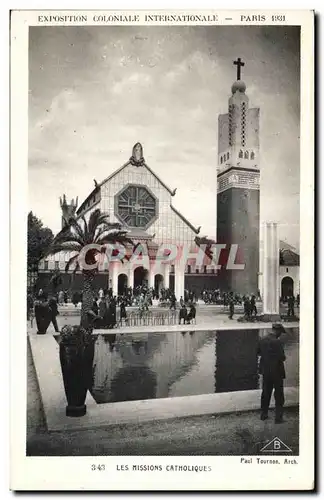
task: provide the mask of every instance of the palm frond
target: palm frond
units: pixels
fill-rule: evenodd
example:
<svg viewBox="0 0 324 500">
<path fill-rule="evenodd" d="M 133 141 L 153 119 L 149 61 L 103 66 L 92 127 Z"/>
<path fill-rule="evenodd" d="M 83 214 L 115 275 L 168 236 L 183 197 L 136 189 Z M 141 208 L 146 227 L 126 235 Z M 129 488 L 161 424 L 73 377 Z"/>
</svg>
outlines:
<svg viewBox="0 0 324 500">
<path fill-rule="evenodd" d="M 72 264 L 76 261 L 79 256 L 79 254 L 75 254 L 74 256 L 70 257 L 70 258 L 66 264 L 65 267 L 65 272 L 67 272 Z M 77 266 L 79 266 L 78 262 L 77 261 Z"/>
<path fill-rule="evenodd" d="M 132 245 L 134 245 L 133 241 L 128 237 L 127 236 L 127 232 L 125 231 L 114 231 L 100 238 L 96 241 L 97 244 L 102 245 L 112 243 L 110 244 L 118 243 L 125 244 L 123 243 L 128 243 Z"/>
<path fill-rule="evenodd" d="M 98 228 L 97 229 L 94 240 L 95 242 L 106 233 L 119 231 L 117 232 L 122 232 L 121 225 L 118 223 L 114 223 L 110 224 L 110 222 L 108 225 L 102 226 Z"/>
<path fill-rule="evenodd" d="M 100 219 L 102 219 L 102 223 L 104 222 L 105 218 L 105 214 L 101 213 L 100 209 L 96 209 L 91 213 L 88 224 L 88 229 L 89 237 L 93 240 L 95 232 L 98 226 Z"/>
<path fill-rule="evenodd" d="M 81 217 L 84 225 L 83 231 L 85 236 L 85 242 L 87 242 L 88 229 L 88 225 L 86 220 L 85 217 L 86 216 L 83 216 Z"/>
<path fill-rule="evenodd" d="M 76 262 L 76 265 L 73 271 L 72 271 L 74 275 L 77 271 L 80 271 L 80 267 L 78 259 Z"/>
<path fill-rule="evenodd" d="M 83 242 L 84 245 L 84 233 L 83 229 L 76 218 L 73 217 L 69 219 L 69 224 L 76 232 L 79 237 Z"/>
<path fill-rule="evenodd" d="M 54 241 L 47 250 L 45 256 L 53 255 L 62 251 L 80 252 L 82 248 L 79 244 L 67 242 L 57 243 L 56 245 Z"/>
<path fill-rule="evenodd" d="M 98 227 L 104 224 L 105 225 L 110 225 L 110 218 L 108 213 L 101 213 L 98 218 L 97 221 L 97 227 Z"/>
<path fill-rule="evenodd" d="M 77 234 L 70 232 L 69 233 L 58 235 L 54 238 L 53 242 L 54 244 L 73 243 L 79 244 L 82 248 L 85 245 L 83 239 Z"/>
</svg>

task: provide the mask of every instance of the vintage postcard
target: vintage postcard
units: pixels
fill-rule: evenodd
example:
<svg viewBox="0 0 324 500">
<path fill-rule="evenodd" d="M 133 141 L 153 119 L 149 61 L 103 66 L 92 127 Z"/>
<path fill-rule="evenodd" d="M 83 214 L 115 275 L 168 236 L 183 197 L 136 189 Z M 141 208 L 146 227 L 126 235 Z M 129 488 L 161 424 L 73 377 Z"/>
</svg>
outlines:
<svg viewBox="0 0 324 500">
<path fill-rule="evenodd" d="M 258 490 L 313 490 L 315 482 L 314 453 L 314 222 L 314 13 L 310 11 L 26 11 L 11 12 L 11 486 L 12 490 L 203 491 Z"/>
</svg>

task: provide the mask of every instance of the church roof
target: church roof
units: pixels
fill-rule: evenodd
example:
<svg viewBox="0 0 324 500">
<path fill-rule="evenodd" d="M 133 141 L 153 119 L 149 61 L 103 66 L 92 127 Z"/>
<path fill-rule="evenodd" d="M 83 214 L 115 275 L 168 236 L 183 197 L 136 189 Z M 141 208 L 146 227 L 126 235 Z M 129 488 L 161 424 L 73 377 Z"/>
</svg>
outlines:
<svg viewBox="0 0 324 500">
<path fill-rule="evenodd" d="M 197 228 L 194 227 L 179 211 L 171 204 L 170 203 L 170 208 L 182 219 L 184 223 L 188 225 L 196 234 L 199 234 L 200 230 L 200 226 Z"/>
<path fill-rule="evenodd" d="M 130 165 L 135 165 L 140 168 L 144 167 L 149 171 L 151 175 L 155 177 L 159 184 L 163 186 L 170 194 L 172 196 L 174 196 L 176 192 L 176 188 L 172 191 L 159 177 L 146 163 L 143 156 L 143 149 L 141 143 L 136 143 L 133 148 L 132 155 L 128 161 L 123 165 L 103 180 L 100 184 L 94 179 L 95 187 L 86 198 L 79 207 L 76 213 L 79 217 L 88 202 L 100 189 L 104 184 L 114 178 L 118 174 L 125 168 Z M 170 208 L 180 217 L 183 222 L 187 225 L 198 235 L 200 231 L 200 227 L 196 228 L 170 203 Z M 142 234 L 139 239 L 143 240 L 148 239 L 148 235 Z"/>
<path fill-rule="evenodd" d="M 283 266 L 299 266 L 300 264 L 299 259 L 299 255 L 295 252 L 289 249 L 281 249 L 280 252 L 280 265 Z"/>
<path fill-rule="evenodd" d="M 123 165 L 107 177 L 99 184 L 93 189 L 87 197 L 82 203 L 78 209 L 77 212 L 78 216 L 81 213 L 84 207 L 87 203 L 98 191 L 105 183 L 113 178 L 125 168 L 132 163 L 131 162 L 130 160 Z M 144 166 L 157 180 L 171 195 L 172 196 L 174 196 L 176 192 L 176 189 L 172 190 L 168 187 L 150 167 L 144 162 L 141 166 Z"/>
<path fill-rule="evenodd" d="M 144 162 L 142 165 L 143 166 L 150 172 L 165 189 L 173 196 L 175 195 L 176 189 L 172 190 L 167 186 L 151 168 Z M 124 168 L 131 164 L 131 161 L 129 161 L 123 165 L 118 169 L 111 174 L 100 183 L 100 187 L 101 186 L 111 179 L 116 175 L 121 172 Z"/>
<path fill-rule="evenodd" d="M 87 203 L 100 189 L 99 185 L 97 185 L 90 193 L 85 199 L 79 207 L 76 212 L 77 215 L 80 215 Z"/>
<path fill-rule="evenodd" d="M 296 253 L 298 253 L 297 249 L 291 245 L 289 244 L 285 241 L 280 240 L 279 245 L 281 250 L 290 250 Z"/>
</svg>

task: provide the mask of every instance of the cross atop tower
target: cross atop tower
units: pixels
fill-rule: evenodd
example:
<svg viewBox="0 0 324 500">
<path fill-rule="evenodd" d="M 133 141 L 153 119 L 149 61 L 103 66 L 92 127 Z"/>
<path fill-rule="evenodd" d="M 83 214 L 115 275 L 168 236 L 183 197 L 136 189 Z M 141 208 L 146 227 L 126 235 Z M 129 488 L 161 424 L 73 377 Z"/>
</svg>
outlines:
<svg viewBox="0 0 324 500">
<path fill-rule="evenodd" d="M 246 64 L 240 60 L 242 59 L 240 58 L 238 58 L 237 61 L 233 61 L 233 64 L 237 66 L 237 80 L 240 80 L 241 78 L 241 67 L 242 67 Z"/>
</svg>

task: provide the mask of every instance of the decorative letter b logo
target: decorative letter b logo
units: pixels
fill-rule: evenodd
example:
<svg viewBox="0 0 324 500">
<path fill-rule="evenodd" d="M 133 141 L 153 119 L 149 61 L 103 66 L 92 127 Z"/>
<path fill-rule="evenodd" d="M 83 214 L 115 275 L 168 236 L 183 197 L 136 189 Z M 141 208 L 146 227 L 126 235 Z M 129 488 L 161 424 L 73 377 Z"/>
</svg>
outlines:
<svg viewBox="0 0 324 500">
<path fill-rule="evenodd" d="M 274 443 L 274 450 L 280 450 L 281 446 L 281 445 L 279 440 L 275 440 Z"/>
</svg>

